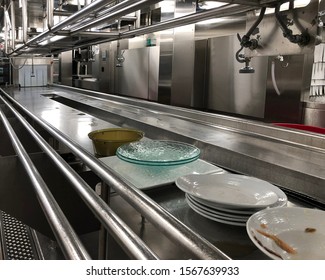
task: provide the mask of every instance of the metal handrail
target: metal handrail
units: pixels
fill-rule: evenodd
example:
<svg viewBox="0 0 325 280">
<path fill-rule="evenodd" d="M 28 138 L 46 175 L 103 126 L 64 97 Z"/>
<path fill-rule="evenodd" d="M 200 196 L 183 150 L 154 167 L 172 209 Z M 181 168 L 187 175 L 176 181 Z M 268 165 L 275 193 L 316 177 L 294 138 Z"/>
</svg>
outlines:
<svg viewBox="0 0 325 280">
<path fill-rule="evenodd" d="M 104 226 L 110 232 L 129 255 L 134 258 L 146 260 L 151 259 L 159 259 L 146 245 L 111 209 L 81 177 L 77 173 L 38 133 L 13 107 L 13 106 L 6 101 L 1 95 L 0 98 L 4 103 L 24 126 L 26 129 L 40 146 L 43 150 L 50 158 L 67 178 L 80 196 L 86 204 Z"/>
<path fill-rule="evenodd" d="M 186 248 L 197 257 L 201 259 L 229 259 L 229 257 L 205 239 L 193 231 L 174 217 L 167 211 L 132 184 L 126 181 L 115 173 L 113 169 L 110 168 L 89 152 L 84 150 L 81 146 L 70 139 L 57 129 L 52 126 L 29 111 L 2 89 L 1 92 L 12 102 L 22 110 L 56 138 L 64 144 L 75 154 L 92 170 L 105 182 L 111 187 L 124 199 L 174 242 L 180 244 Z"/>
<path fill-rule="evenodd" d="M 65 256 L 70 259 L 77 260 L 90 260 L 91 258 L 81 242 L 50 191 L 45 182 L 36 168 L 17 136 L 2 110 L 0 108 L 0 117 L 5 127 L 12 142 L 14 148 L 31 181 L 38 200 L 57 240 Z"/>
</svg>

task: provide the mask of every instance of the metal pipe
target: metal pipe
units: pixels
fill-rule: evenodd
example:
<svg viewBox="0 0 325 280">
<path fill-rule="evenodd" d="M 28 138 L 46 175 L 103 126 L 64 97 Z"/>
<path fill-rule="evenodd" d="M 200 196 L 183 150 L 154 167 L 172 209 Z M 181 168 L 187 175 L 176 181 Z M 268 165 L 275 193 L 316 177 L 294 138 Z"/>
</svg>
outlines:
<svg viewBox="0 0 325 280">
<path fill-rule="evenodd" d="M 73 13 L 74 12 L 64 11 L 58 10 L 54 10 L 53 13 L 54 16 L 59 16 L 59 17 L 63 16 L 67 17 L 72 15 Z M 59 21 L 61 21 L 60 18 Z"/>
<path fill-rule="evenodd" d="M 38 133 L 14 108 L 11 104 L 9 104 L 1 95 L 0 98 L 31 135 L 42 149 L 66 177 L 86 204 L 109 232 L 110 232 L 129 255 L 130 256 L 136 259 L 148 260 L 151 259 L 159 259 L 135 233 L 118 217 L 106 203 L 106 202 L 99 197 L 96 193 L 77 173 Z"/>
<path fill-rule="evenodd" d="M 89 23 L 85 24 L 78 28 L 72 30 L 71 35 L 73 36 L 78 32 L 86 30 L 99 25 L 105 22 L 115 20 L 123 16 L 141 9 L 142 8 L 146 6 L 155 4 L 162 1 L 163 0 L 142 0 L 138 1 L 132 0 L 126 0 L 116 5 L 111 8 L 107 9 L 107 14 L 99 18 L 94 20 Z"/>
<path fill-rule="evenodd" d="M 107 38 L 118 37 L 119 33 L 117 32 L 109 32 L 85 31 L 80 31 L 82 32 L 78 32 L 77 35 L 83 37 L 93 37 L 97 38 L 100 37 Z"/>
<path fill-rule="evenodd" d="M 24 41 L 24 45 L 21 46 L 15 49 L 11 54 L 15 53 L 26 47 L 28 45 L 36 43 L 40 41 L 41 41 L 52 33 L 54 33 L 62 29 L 72 23 L 82 18 L 87 16 L 97 10 L 103 7 L 109 3 L 113 1 L 111 0 L 98 0 L 93 2 L 84 8 L 52 27 L 51 31 L 49 30 L 43 32 L 37 36 L 36 36 L 27 42 L 27 6 L 26 1 L 28 0 L 22 0 L 22 7 L 26 6 L 26 37 Z M 24 29 L 24 25 L 23 23 L 23 27 Z"/>
<path fill-rule="evenodd" d="M 46 184 L 22 145 L 2 110 L 0 108 L 0 116 L 11 140 L 15 150 L 33 185 L 37 198 L 60 246 L 66 258 L 77 260 L 89 260 L 90 257 L 62 211 L 49 190 Z"/>
<path fill-rule="evenodd" d="M 47 0 L 47 26 L 49 31 L 51 31 L 54 24 L 54 12 L 53 14 L 54 8 L 54 0 Z"/>
<path fill-rule="evenodd" d="M 22 37 L 24 45 L 24 48 L 27 44 L 27 40 L 28 24 L 27 4 L 27 0 L 23 0 L 21 1 L 22 7 Z"/>
<path fill-rule="evenodd" d="M 208 10 L 202 11 L 181 17 L 176 18 L 148 26 L 142 28 L 124 32 L 119 36 L 122 38 L 126 38 L 131 36 L 147 34 L 164 30 L 177 27 L 195 23 L 204 20 L 215 18 L 225 17 L 242 13 L 255 9 L 251 6 L 243 6 L 235 4 L 229 4 L 217 8 Z"/>
<path fill-rule="evenodd" d="M 168 20 L 152 25 L 124 32 L 119 35 L 119 37 L 112 39 L 108 39 L 98 40 L 94 43 L 99 44 L 111 41 L 127 38 L 131 38 L 135 36 L 147 34 L 164 30 L 198 22 L 207 19 L 225 17 L 250 11 L 255 8 L 251 6 L 242 6 L 234 4 L 229 4 L 214 9 L 206 10 L 195 13 L 181 17 L 176 18 Z M 76 45 L 76 47 L 83 48 L 81 47 L 89 46 L 90 42 L 87 43 Z"/>
<path fill-rule="evenodd" d="M 11 0 L 11 7 L 10 5 L 11 13 L 11 32 L 12 36 L 11 34 L 12 39 L 11 48 L 14 49 L 15 47 L 16 32 L 16 28 L 15 13 L 15 4 L 13 0 Z"/>
<path fill-rule="evenodd" d="M 100 177 L 123 198 L 154 225 L 175 242 L 182 245 L 200 259 L 229 259 L 229 257 L 205 239 L 200 236 L 178 220 L 176 218 L 133 185 L 117 175 L 114 170 L 110 168 L 76 143 L 67 137 L 61 132 L 29 111 L 23 106 L 8 94 L 4 90 L 0 88 L 1 92 L 12 102 L 44 128 L 51 134 L 65 145 L 75 154 L 92 170 Z"/>
<path fill-rule="evenodd" d="M 7 55 L 8 51 L 8 25 L 7 21 L 8 21 L 7 17 L 5 15 L 6 10 L 6 6 L 5 4 L 3 8 L 4 10 L 4 24 L 5 30 L 4 34 L 5 44 L 5 52 Z"/>
</svg>

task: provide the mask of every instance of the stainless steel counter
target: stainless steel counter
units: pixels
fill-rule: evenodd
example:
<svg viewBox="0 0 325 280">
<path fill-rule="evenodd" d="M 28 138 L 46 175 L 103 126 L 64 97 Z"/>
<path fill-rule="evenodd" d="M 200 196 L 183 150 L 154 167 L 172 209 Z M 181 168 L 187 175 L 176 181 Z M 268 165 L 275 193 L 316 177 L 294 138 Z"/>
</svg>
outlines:
<svg viewBox="0 0 325 280">
<path fill-rule="evenodd" d="M 91 143 L 87 136 L 87 132 L 104 127 L 125 126 L 135 127 L 144 131 L 146 136 L 153 139 L 172 139 L 191 143 L 199 147 L 203 151 L 200 158 L 236 172 L 253 176 L 269 181 L 284 188 L 310 196 L 321 202 L 325 203 L 325 136 L 301 131 L 286 129 L 263 123 L 201 112 L 193 110 L 163 105 L 149 102 L 93 92 L 55 86 L 51 88 L 33 88 L 18 90 L 8 89 L 18 101 L 27 108 L 65 133 L 88 150 L 92 150 Z"/>
<path fill-rule="evenodd" d="M 321 208 L 325 202 L 325 136 L 286 129 L 258 122 L 210 114 L 182 108 L 173 107 L 111 95 L 79 90 L 66 87 L 55 86 L 44 88 L 25 88 L 20 90 L 13 88 L 3 89 L 28 110 L 60 131 L 89 152 L 93 153 L 92 144 L 87 135 L 92 130 L 110 127 L 125 126 L 133 127 L 143 130 L 147 137 L 154 139 L 172 139 L 194 144 L 202 150 L 201 158 L 231 171 L 250 175 L 267 180 L 281 187 L 290 195 L 290 203 L 307 205 L 311 207 L 313 202 Z M 240 259 L 262 259 L 266 257 L 259 252 L 249 240 L 244 228 L 223 225 L 208 220 L 193 212 L 187 205 L 182 192 L 177 189 L 175 185 L 146 192 L 150 197 L 180 221 L 216 246 L 231 258 Z M 111 206 L 143 240 L 151 246 L 159 257 L 168 259 L 177 258 L 195 258 L 192 253 L 179 249 L 175 253 L 175 244 L 167 238 L 153 225 L 148 221 L 118 194 L 113 194 L 111 198 Z M 311 204 L 295 200 L 290 194 L 307 197 Z M 59 149 L 62 153 L 70 150 L 62 144 Z M 122 255 L 114 254 L 111 258 L 126 258 Z M 108 246 L 119 247 L 116 243 Z"/>
</svg>

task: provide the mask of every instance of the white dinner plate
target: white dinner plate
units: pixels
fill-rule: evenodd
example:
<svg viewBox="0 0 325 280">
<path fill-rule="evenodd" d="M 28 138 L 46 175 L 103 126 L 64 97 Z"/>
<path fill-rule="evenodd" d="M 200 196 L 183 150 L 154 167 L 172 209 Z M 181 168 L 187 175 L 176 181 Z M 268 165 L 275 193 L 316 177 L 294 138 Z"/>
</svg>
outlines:
<svg viewBox="0 0 325 280">
<path fill-rule="evenodd" d="M 219 206 L 231 208 L 265 208 L 278 202 L 278 197 L 276 191 L 277 187 L 263 180 L 252 177 L 242 175 L 226 173 L 227 174 L 192 174 L 184 176 L 178 178 L 175 183 L 181 190 L 194 196 L 214 203 Z"/>
<path fill-rule="evenodd" d="M 219 218 L 223 218 L 229 220 L 244 222 L 246 222 L 250 216 L 251 215 L 243 215 L 237 214 L 227 213 L 208 207 L 205 205 L 199 203 L 190 196 L 191 195 L 186 194 L 186 199 L 188 203 L 190 203 L 205 212 L 218 216 Z"/>
<path fill-rule="evenodd" d="M 285 207 L 281 208 L 265 209 L 258 212 L 251 216 L 247 221 L 246 228 L 249 236 L 252 241 L 260 250 L 273 259 L 311 259 L 309 260 L 325 259 L 325 211 L 299 207 Z M 286 246 L 279 246 L 272 238 L 265 236 L 265 233 L 277 236 Z"/>
<path fill-rule="evenodd" d="M 244 226 L 246 225 L 246 221 L 236 221 L 223 218 L 205 211 L 195 206 L 195 205 L 188 201 L 188 205 L 189 205 L 191 209 L 200 215 L 211 220 L 216 221 L 220 223 L 232 225 L 237 226 Z"/>
<path fill-rule="evenodd" d="M 230 208 L 221 206 L 218 204 L 193 196 L 191 196 L 191 198 L 199 203 L 203 204 L 207 206 L 217 210 L 220 212 L 231 213 L 239 215 L 251 215 L 255 213 L 260 210 L 262 209 L 258 208 L 237 208 L 239 207 L 234 208 Z M 285 193 L 280 189 L 274 186 L 275 187 L 274 191 L 277 195 L 278 197 L 278 201 L 270 206 L 267 207 L 270 208 L 283 207 L 287 205 L 288 201 L 288 199 Z"/>
<path fill-rule="evenodd" d="M 191 196 L 192 199 L 199 203 L 203 205 L 205 205 L 218 211 L 231 214 L 231 213 L 237 215 L 251 215 L 260 210 L 260 209 L 253 208 L 255 209 L 247 208 L 234 208 L 234 209 L 221 206 L 212 202 L 202 199 L 198 198 L 194 196 Z M 189 193 L 188 195 L 190 195 Z"/>
</svg>

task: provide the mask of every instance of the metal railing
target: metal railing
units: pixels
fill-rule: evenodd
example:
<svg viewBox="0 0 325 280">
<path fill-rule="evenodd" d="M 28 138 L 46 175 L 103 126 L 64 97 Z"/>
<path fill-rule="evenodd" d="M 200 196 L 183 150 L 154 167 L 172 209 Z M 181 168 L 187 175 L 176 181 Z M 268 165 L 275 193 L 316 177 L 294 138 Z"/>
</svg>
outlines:
<svg viewBox="0 0 325 280">
<path fill-rule="evenodd" d="M 130 183 L 127 182 L 106 165 L 100 161 L 93 155 L 76 143 L 45 121 L 39 118 L 24 107 L 2 89 L 0 89 L 2 94 L 16 106 L 35 121 L 54 137 L 65 145 L 86 165 L 135 209 L 169 238 L 177 244 L 179 244 L 188 250 L 199 259 L 229 259 L 229 257 L 205 239 L 200 236 L 178 220 L 167 211 Z M 40 139 L 33 131 L 30 126 L 18 112 L 2 96 L 1 98 L 7 107 L 8 106 L 15 115 L 24 125 L 43 149 L 58 166 L 74 185 L 74 186 L 89 208 L 95 213 L 98 218 L 108 230 L 114 230 L 115 226 L 110 225 L 113 222 L 120 227 L 114 236 L 126 251 L 136 258 L 156 258 L 156 256 L 128 229 L 103 201 L 96 198 L 97 194 L 90 189 L 66 166 L 60 161 L 58 156 L 50 150 L 45 140 Z"/>
<path fill-rule="evenodd" d="M 77 173 L 37 132 L 1 95 L 0 98 L 22 124 L 44 151 L 56 165 L 59 169 L 67 178 L 79 194 L 83 200 L 108 231 L 117 239 L 124 250 L 132 257 L 138 259 L 157 259 L 157 257 L 143 242 L 140 238 L 131 231 L 128 227 L 111 209 L 81 177 Z M 49 221 L 62 250 L 67 258 L 78 259 L 84 259 L 78 256 L 78 247 L 82 247 L 80 242 L 73 244 L 78 239 L 52 195 L 30 159 L 28 155 L 20 143 L 16 135 L 2 111 L 0 111 L 0 115 L 2 120 L 5 125 L 19 157 L 27 171 L 32 170 L 28 173 L 35 187 L 36 193 L 40 200 L 42 208 L 47 215 Z M 127 247 L 122 240 L 128 240 Z M 68 242 L 65 241 L 67 235 Z"/>
</svg>

